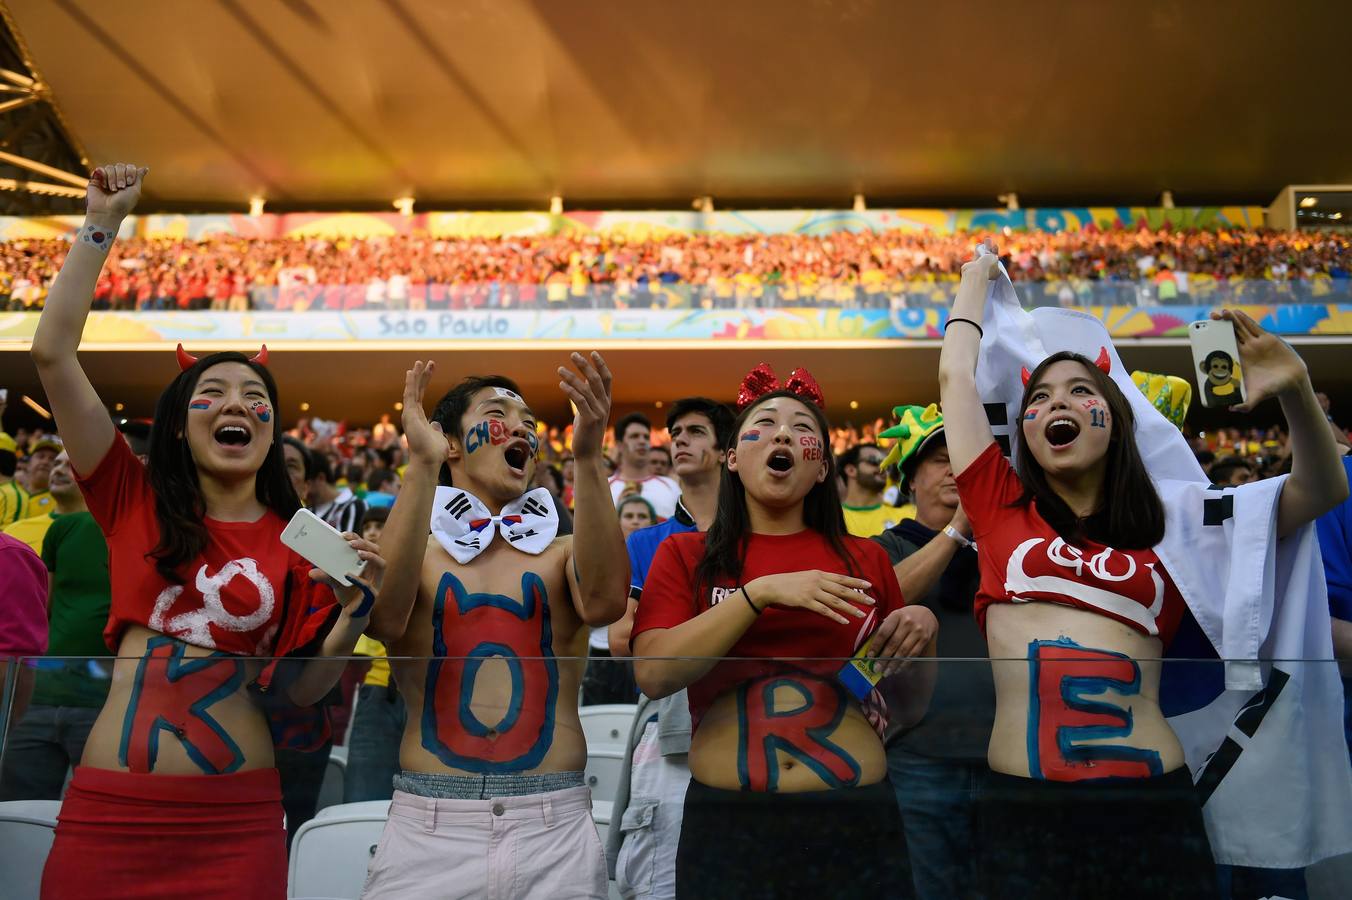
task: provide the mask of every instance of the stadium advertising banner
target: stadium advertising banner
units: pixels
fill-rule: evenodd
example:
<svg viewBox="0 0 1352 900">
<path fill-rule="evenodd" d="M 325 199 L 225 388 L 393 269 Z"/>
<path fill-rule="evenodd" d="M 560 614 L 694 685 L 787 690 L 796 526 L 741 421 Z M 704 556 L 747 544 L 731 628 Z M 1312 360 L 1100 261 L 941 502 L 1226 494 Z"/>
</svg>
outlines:
<svg viewBox="0 0 1352 900">
<path fill-rule="evenodd" d="M 84 345 L 230 341 L 383 343 L 387 342 L 538 341 L 584 342 L 637 341 L 768 341 L 806 343 L 941 339 L 948 310 L 935 309 L 855 310 L 789 308 L 729 310 L 483 310 L 334 312 L 313 310 L 299 313 L 92 312 L 81 341 Z M 1114 338 L 1184 337 L 1188 323 L 1209 317 L 1212 306 L 1179 306 L 1144 308 L 1098 306 L 1084 309 L 1103 321 Z M 1352 334 L 1352 304 L 1276 304 L 1240 306 L 1266 329 L 1286 335 Z M 0 313 L 0 343 L 29 343 L 37 324 L 38 313 Z"/>
</svg>

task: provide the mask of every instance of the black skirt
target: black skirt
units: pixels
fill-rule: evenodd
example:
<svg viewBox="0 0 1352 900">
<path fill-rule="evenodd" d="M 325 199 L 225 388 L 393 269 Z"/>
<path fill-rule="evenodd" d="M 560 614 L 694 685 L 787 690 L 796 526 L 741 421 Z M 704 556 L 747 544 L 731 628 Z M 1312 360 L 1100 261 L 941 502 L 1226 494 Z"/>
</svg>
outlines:
<svg viewBox="0 0 1352 900">
<path fill-rule="evenodd" d="M 867 786 L 815 792 L 772 793 L 715 789 L 692 780 L 687 791 L 676 863 L 676 895 L 679 900 L 707 900 L 799 897 L 827 900 L 831 898 L 911 898 L 914 892 L 896 796 L 888 780 Z"/>
<path fill-rule="evenodd" d="M 992 773 L 977 803 L 978 827 L 977 845 L 979 890 L 986 899 L 1048 897 L 1064 900 L 1087 898 L 1218 898 L 1217 871 L 1204 826 L 1200 803 L 1186 766 L 1163 776 L 1143 779 L 1119 779 L 1073 782 L 1052 782 Z"/>
</svg>

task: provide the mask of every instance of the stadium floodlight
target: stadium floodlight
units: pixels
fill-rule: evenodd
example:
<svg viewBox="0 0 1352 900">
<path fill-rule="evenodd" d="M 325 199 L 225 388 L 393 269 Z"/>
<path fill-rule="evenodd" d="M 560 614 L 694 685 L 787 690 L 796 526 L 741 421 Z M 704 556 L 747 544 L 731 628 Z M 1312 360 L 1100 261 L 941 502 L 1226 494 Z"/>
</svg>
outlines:
<svg viewBox="0 0 1352 900">
<path fill-rule="evenodd" d="M 1318 198 L 1314 196 L 1306 196 L 1301 199 L 1299 203 L 1300 208 L 1305 209 L 1316 207 L 1318 203 Z"/>
<path fill-rule="evenodd" d="M 559 195 L 555 195 L 550 197 L 549 208 L 550 215 L 562 215 L 563 211 L 563 198 Z"/>
<path fill-rule="evenodd" d="M 252 196 L 249 201 L 249 215 L 252 217 L 259 217 L 263 215 L 266 201 L 262 196 Z"/>
</svg>

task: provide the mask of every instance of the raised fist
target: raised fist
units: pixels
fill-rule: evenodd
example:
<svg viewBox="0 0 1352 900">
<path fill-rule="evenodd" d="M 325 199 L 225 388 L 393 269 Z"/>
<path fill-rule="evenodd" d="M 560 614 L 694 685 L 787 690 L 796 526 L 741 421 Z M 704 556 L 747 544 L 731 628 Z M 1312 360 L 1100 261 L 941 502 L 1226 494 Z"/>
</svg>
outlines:
<svg viewBox="0 0 1352 900">
<path fill-rule="evenodd" d="M 98 167 L 91 174 L 87 190 L 87 214 L 94 215 L 125 217 L 134 209 L 139 199 L 148 168 L 119 163 Z"/>
</svg>

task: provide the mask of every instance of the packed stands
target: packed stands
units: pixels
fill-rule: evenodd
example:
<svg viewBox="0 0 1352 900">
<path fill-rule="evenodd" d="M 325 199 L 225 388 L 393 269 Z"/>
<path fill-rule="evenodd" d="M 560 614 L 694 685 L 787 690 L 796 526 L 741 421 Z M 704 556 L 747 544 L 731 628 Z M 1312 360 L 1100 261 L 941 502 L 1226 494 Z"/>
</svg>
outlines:
<svg viewBox="0 0 1352 900">
<path fill-rule="evenodd" d="M 343 238 L 315 237 L 249 238 L 224 234 L 203 239 L 131 238 L 117 244 L 97 288 L 94 309 L 136 310 L 589 308 L 824 306 L 846 308 L 898 308 L 949 303 L 961 266 L 981 232 L 838 231 L 822 235 L 675 233 L 638 239 L 604 233 L 465 238 L 410 236 Z M 1029 303 L 1130 305 L 1347 299 L 1352 268 L 1352 239 L 1339 232 L 1282 232 L 1260 229 L 1094 229 L 1014 232 L 998 236 L 1011 272 Z M 23 239 L 0 243 L 0 308 L 39 310 L 69 244 L 63 239 Z"/>
</svg>

